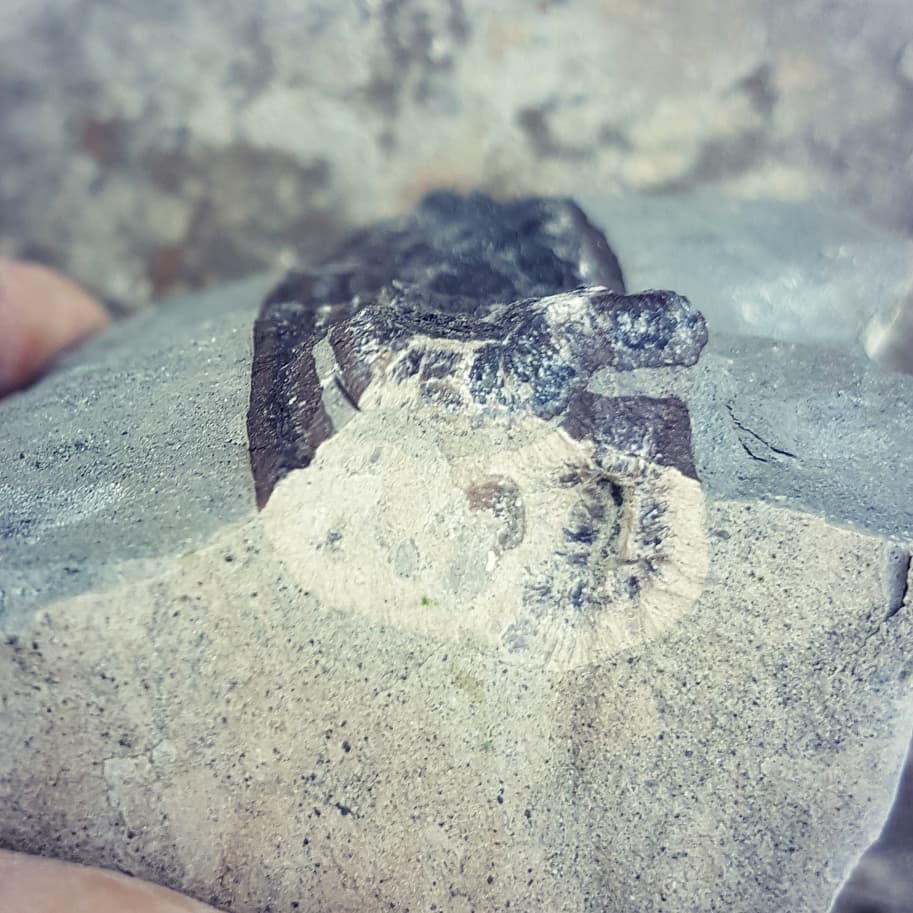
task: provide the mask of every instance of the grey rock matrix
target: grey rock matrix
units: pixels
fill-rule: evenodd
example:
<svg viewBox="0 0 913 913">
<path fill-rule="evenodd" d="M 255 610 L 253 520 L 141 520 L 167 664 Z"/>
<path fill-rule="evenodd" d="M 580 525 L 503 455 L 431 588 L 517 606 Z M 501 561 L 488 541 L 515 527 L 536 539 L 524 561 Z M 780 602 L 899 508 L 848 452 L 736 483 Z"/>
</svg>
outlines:
<svg viewBox="0 0 913 913">
<path fill-rule="evenodd" d="M 140 873 L 229 910 L 783 911 L 825 910 L 887 818 L 913 723 L 910 699 L 913 379 L 881 372 L 856 350 L 708 333 L 700 305 L 671 291 L 626 291 L 620 265 L 602 235 L 574 204 L 556 199 L 510 203 L 434 193 L 412 215 L 364 230 L 316 268 L 293 273 L 267 294 L 266 281 L 233 286 L 122 325 L 0 408 L 0 628 L 0 844 Z"/>
</svg>

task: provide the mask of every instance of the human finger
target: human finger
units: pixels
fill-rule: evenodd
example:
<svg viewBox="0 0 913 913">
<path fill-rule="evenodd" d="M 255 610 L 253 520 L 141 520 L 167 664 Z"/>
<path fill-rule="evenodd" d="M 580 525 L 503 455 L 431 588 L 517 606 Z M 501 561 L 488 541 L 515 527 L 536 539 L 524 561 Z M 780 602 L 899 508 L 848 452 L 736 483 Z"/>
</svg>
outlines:
<svg viewBox="0 0 913 913">
<path fill-rule="evenodd" d="M 114 872 L 0 849 L 0 913 L 138 913 L 216 913 L 214 908 L 148 882 Z"/>
<path fill-rule="evenodd" d="M 0 396 L 19 388 L 37 377 L 57 354 L 81 341 L 107 324 L 109 318 L 100 304 L 74 283 L 52 270 L 35 264 L 0 259 Z"/>
</svg>

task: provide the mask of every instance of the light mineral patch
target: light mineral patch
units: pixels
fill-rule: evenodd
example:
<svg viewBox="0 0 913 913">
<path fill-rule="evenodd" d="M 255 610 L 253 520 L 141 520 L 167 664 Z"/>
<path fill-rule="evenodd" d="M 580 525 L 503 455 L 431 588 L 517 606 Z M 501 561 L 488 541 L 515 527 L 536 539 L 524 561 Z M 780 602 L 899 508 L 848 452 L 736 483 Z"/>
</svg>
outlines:
<svg viewBox="0 0 913 913">
<path fill-rule="evenodd" d="M 700 484 L 675 469 L 619 452 L 597 451 L 591 441 L 576 441 L 560 428 L 533 417 L 480 424 L 466 414 L 446 415 L 427 404 L 411 408 L 371 409 L 357 414 L 342 432 L 324 443 L 308 469 L 293 473 L 281 482 L 260 519 L 290 573 L 323 604 L 355 612 L 375 623 L 403 627 L 442 641 L 467 641 L 510 661 L 558 670 L 592 663 L 660 634 L 688 610 L 699 594 L 708 565 Z"/>
</svg>

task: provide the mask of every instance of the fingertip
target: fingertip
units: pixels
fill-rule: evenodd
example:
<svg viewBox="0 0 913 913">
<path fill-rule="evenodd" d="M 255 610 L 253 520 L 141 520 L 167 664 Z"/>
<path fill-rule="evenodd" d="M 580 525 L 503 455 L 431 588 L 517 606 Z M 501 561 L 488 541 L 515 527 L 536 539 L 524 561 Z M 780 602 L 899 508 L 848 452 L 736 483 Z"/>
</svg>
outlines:
<svg viewBox="0 0 913 913">
<path fill-rule="evenodd" d="M 101 304 L 72 281 L 52 270 L 37 264 L 0 259 L 0 395 L 16 390 L 37 377 L 57 354 L 75 345 L 107 325 L 109 318 Z"/>
<path fill-rule="evenodd" d="M 217 913 L 213 908 L 172 891 L 120 873 L 0 849 L 0 913 L 59 913 L 65 909 L 68 913 L 194 913 Z"/>
</svg>

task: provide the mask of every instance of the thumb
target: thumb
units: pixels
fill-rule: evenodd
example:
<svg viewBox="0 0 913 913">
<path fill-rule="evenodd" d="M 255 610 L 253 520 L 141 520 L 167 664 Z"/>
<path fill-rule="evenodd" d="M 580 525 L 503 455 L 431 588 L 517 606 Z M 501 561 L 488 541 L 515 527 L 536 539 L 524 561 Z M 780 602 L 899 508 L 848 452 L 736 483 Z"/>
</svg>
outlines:
<svg viewBox="0 0 913 913">
<path fill-rule="evenodd" d="M 217 913 L 213 908 L 147 882 L 113 872 L 11 852 L 0 849 L 0 913 L 129 913 Z"/>
<path fill-rule="evenodd" d="M 107 324 L 107 314 L 98 302 L 72 282 L 51 270 L 39 265 L 0 259 L 0 396 L 19 388 L 37 377 L 55 355 L 79 342 Z"/>
</svg>

